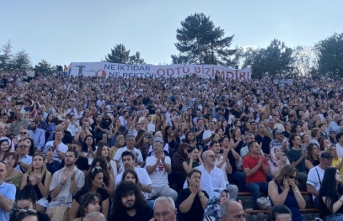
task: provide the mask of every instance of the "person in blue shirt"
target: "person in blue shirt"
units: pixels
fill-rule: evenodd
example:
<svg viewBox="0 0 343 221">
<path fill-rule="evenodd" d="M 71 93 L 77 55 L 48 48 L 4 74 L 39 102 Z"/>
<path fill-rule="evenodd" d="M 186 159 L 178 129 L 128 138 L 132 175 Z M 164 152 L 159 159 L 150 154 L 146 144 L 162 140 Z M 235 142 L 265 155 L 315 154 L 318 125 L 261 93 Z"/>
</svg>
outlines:
<svg viewBox="0 0 343 221">
<path fill-rule="evenodd" d="M 33 140 L 34 141 L 34 145 L 37 151 L 41 152 L 43 148 L 45 145 L 45 131 L 42 129 L 38 128 L 38 121 L 34 120 L 30 123 L 31 130 L 29 130 L 30 136 Z"/>
<path fill-rule="evenodd" d="M 3 221 L 8 221 L 10 217 L 10 212 L 13 208 L 16 192 L 16 188 L 13 184 L 9 184 L 3 181 L 6 175 L 6 166 L 4 162 L 0 160 L 0 220 Z"/>
</svg>

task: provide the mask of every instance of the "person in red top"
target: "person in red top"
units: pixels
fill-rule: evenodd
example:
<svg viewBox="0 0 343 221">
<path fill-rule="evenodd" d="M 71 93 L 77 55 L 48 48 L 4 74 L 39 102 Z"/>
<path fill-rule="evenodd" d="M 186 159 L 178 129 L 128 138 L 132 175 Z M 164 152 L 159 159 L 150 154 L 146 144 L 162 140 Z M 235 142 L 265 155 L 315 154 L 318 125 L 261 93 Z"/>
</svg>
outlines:
<svg viewBox="0 0 343 221">
<path fill-rule="evenodd" d="M 266 176 L 270 175 L 270 169 L 267 161 L 265 157 L 261 155 L 260 146 L 256 141 L 251 141 L 253 142 L 248 143 L 249 153 L 246 157 L 243 158 L 243 167 L 246 177 L 246 182 L 247 186 L 246 187 L 247 191 L 251 192 L 253 197 L 254 205 L 254 209 L 258 209 L 256 201 L 260 196 L 260 192 L 267 194 L 268 192 L 268 184 L 266 180 Z"/>
</svg>

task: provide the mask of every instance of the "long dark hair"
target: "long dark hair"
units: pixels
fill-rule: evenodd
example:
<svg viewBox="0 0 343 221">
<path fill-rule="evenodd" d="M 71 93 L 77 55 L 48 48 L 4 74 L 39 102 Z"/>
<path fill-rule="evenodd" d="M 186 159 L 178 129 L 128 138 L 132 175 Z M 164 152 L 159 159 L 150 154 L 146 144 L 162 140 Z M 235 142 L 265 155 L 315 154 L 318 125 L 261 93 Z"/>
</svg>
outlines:
<svg viewBox="0 0 343 221">
<path fill-rule="evenodd" d="M 95 140 L 93 136 L 91 135 L 87 135 L 84 140 L 82 144 L 82 152 L 88 152 L 88 148 L 86 144 L 86 141 L 88 137 L 91 137 L 93 140 L 93 142 L 91 146 L 92 150 L 95 151 L 96 149 L 95 144 Z"/>
<path fill-rule="evenodd" d="M 324 175 L 321 186 L 319 192 L 319 198 L 321 203 L 325 203 L 327 205 L 320 205 L 325 207 L 322 207 L 321 208 L 330 208 L 331 213 L 332 213 L 333 207 L 334 202 L 336 202 L 343 192 L 343 187 L 341 183 L 338 184 L 338 188 L 336 185 L 337 185 L 335 175 L 336 177 L 337 169 L 332 167 L 325 170 Z M 323 202 L 323 200 L 321 200 L 323 196 L 326 197 L 326 202 Z M 322 212 L 326 211 L 325 210 L 325 209 L 320 211 Z"/>
<path fill-rule="evenodd" d="M 125 178 L 127 174 L 131 174 L 135 177 L 136 181 L 135 184 L 139 184 L 139 179 L 137 173 L 136 174 L 135 170 L 131 169 L 126 169 L 123 173 L 122 177 L 122 181 L 125 181 Z"/>
<path fill-rule="evenodd" d="M 99 201 L 100 209 L 101 207 L 102 201 L 101 196 L 97 193 L 91 192 L 89 192 L 81 196 L 80 201 L 81 203 L 79 209 L 79 213 L 81 217 L 84 217 L 86 214 L 84 209 L 87 208 L 88 204 L 95 203 L 93 202 Z"/>
<path fill-rule="evenodd" d="M 7 139 L 3 139 L 1 140 L 0 141 L 0 146 L 1 146 L 3 142 L 7 142 L 9 146 L 7 150 L 3 152 L 5 152 L 6 153 L 10 151 L 11 147 L 9 141 Z M 0 160 L 4 160 L 2 159 L 0 159 Z M 1 148 L 0 151 L 1 153 Z"/>
<path fill-rule="evenodd" d="M 28 139 L 29 140 L 31 141 L 31 146 L 29 147 L 29 151 L 28 155 L 33 156 L 34 156 L 35 152 L 35 148 L 34 141 L 32 138 L 28 137 L 29 138 L 25 138 L 24 141 Z"/>
<path fill-rule="evenodd" d="M 138 213 L 146 208 L 146 201 L 141 191 L 137 185 L 131 182 L 122 181 L 116 188 L 114 196 L 113 213 L 111 214 L 114 214 L 116 220 L 125 220 L 126 214 L 126 208 L 123 206 L 122 201 L 122 197 L 128 194 L 133 192 L 135 196 L 135 205 L 134 205 L 137 212 L 137 215 Z"/>
<path fill-rule="evenodd" d="M 110 172 L 108 168 L 107 163 L 103 157 L 99 156 L 97 157 L 95 157 L 92 162 L 90 166 L 90 171 L 94 168 L 96 167 L 96 163 L 100 162 L 99 163 L 103 173 L 103 181 L 106 185 L 107 187 L 109 184 L 110 176 Z"/>
<path fill-rule="evenodd" d="M 88 193 L 91 189 L 91 185 L 92 187 L 91 180 L 94 180 L 97 174 L 102 173 L 104 174 L 102 168 L 98 166 L 96 166 L 94 167 L 89 170 L 87 175 L 85 179 L 85 183 L 82 189 L 85 189 Z"/>
</svg>

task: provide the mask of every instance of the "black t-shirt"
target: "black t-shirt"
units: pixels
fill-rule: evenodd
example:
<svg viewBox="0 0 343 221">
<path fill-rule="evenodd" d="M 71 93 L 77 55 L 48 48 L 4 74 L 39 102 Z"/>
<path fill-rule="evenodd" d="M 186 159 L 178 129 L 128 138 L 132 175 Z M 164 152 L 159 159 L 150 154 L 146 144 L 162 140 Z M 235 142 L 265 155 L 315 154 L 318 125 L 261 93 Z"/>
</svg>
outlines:
<svg viewBox="0 0 343 221">
<path fill-rule="evenodd" d="M 137 211 L 135 215 L 133 217 L 129 216 L 126 212 L 123 212 L 123 214 L 121 217 L 117 217 L 119 216 L 115 214 L 110 217 L 109 221 L 148 221 L 154 217 L 153 213 L 153 209 L 146 205 L 144 209 Z"/>
<path fill-rule="evenodd" d="M 200 199 L 198 196 L 196 196 L 190 209 L 187 213 L 181 213 L 179 209 L 180 204 L 184 201 L 190 196 L 191 192 L 189 188 L 181 190 L 178 194 L 178 197 L 175 203 L 178 211 L 177 216 L 177 220 L 180 221 L 191 221 L 189 220 L 196 221 L 202 221 L 204 212 L 204 210 L 202 207 Z M 204 191 L 201 191 L 205 194 L 206 198 L 208 198 L 208 194 Z"/>
</svg>

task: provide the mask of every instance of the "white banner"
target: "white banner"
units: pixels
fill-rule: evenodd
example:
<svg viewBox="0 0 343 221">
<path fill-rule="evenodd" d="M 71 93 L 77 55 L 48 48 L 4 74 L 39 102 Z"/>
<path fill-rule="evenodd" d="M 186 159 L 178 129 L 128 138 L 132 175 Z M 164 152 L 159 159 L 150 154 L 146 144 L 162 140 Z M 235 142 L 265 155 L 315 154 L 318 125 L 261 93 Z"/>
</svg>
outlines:
<svg viewBox="0 0 343 221">
<path fill-rule="evenodd" d="M 69 67 L 68 73 L 73 76 L 81 76 L 102 77 L 106 78 L 111 77 L 121 77 L 125 78 L 138 77 L 148 78 L 175 77 L 183 77 L 192 74 L 196 74 L 200 77 L 205 78 L 215 78 L 216 74 L 228 80 L 232 79 L 245 80 L 251 79 L 251 68 L 236 69 L 213 65 L 181 65 L 177 64 L 169 65 L 151 65 L 147 64 L 139 65 L 134 65 L 113 63 L 103 62 L 84 62 L 80 63 L 72 62 Z"/>
</svg>

